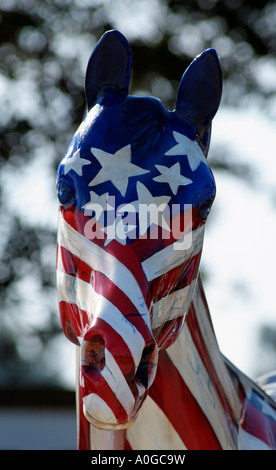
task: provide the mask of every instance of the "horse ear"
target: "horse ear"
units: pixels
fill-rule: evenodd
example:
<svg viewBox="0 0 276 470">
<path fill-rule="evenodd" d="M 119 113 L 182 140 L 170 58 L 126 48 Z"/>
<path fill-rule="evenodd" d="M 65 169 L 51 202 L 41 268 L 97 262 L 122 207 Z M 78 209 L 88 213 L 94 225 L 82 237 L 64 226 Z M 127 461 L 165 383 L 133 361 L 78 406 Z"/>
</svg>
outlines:
<svg viewBox="0 0 276 470">
<path fill-rule="evenodd" d="M 198 135 L 204 152 L 207 156 L 211 131 L 211 123 L 218 109 L 220 103 L 222 91 L 222 74 L 219 59 L 214 49 L 208 49 L 200 55 L 196 57 L 186 70 L 183 75 L 179 85 L 176 103 L 176 110 L 181 116 L 190 121 L 195 125 L 198 131 Z"/>
<path fill-rule="evenodd" d="M 119 31 L 113 30 L 106 32 L 99 41 L 93 51 L 88 62 L 85 81 L 85 91 L 88 111 L 92 108 L 96 101 L 99 92 L 106 86 L 111 87 L 118 93 L 125 97 L 128 93 L 132 62 L 132 55 L 129 43 L 126 39 Z"/>
</svg>

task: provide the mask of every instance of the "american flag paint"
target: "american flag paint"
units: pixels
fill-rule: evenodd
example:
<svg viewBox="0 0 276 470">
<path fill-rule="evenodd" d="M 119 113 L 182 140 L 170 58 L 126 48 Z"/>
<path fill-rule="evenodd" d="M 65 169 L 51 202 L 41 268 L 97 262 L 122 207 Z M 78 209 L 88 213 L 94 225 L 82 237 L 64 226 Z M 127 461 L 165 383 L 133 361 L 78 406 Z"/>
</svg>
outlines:
<svg viewBox="0 0 276 470">
<path fill-rule="evenodd" d="M 194 60 L 181 78 L 174 112 L 168 111 L 157 98 L 128 96 L 131 65 L 131 52 L 127 40 L 117 31 L 110 31 L 103 36 L 94 50 L 88 63 L 85 87 L 88 111 L 58 168 L 57 189 L 60 202 L 57 248 L 57 287 L 62 328 L 68 339 L 77 345 L 78 357 L 79 449 L 232 449 L 254 446 L 269 448 L 275 446 L 275 408 L 273 400 L 225 360 L 219 351 L 198 272 L 203 243 L 205 223 L 215 195 L 215 182 L 207 161 L 211 123 L 219 105 L 222 87 L 219 60 L 214 50 L 207 50 Z"/>
</svg>

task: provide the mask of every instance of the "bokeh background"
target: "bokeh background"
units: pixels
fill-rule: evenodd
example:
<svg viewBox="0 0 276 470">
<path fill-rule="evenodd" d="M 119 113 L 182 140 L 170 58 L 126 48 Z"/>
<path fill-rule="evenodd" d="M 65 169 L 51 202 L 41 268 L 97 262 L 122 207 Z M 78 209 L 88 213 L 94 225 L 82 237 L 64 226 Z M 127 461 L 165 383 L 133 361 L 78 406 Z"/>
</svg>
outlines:
<svg viewBox="0 0 276 470">
<path fill-rule="evenodd" d="M 244 372 L 253 378 L 276 368 L 276 307 L 275 303 L 276 225 L 276 1 L 259 0 L 0 0 L 0 299 L 0 407 L 23 406 L 73 406 L 74 374 L 74 347 L 64 337 L 60 326 L 55 285 L 55 259 L 57 212 L 55 173 L 74 132 L 82 119 L 85 108 L 83 84 L 87 61 L 96 42 L 107 29 L 119 29 L 128 39 L 133 50 L 132 94 L 149 94 L 159 97 L 169 109 L 174 109 L 177 86 L 186 67 L 195 56 L 207 48 L 214 47 L 220 56 L 224 80 L 222 104 L 214 122 L 209 161 L 217 182 L 217 196 L 207 226 L 202 264 L 202 274 L 214 326 L 222 352 Z M 0 429 L 0 449 L 9 444 L 2 443 Z"/>
</svg>

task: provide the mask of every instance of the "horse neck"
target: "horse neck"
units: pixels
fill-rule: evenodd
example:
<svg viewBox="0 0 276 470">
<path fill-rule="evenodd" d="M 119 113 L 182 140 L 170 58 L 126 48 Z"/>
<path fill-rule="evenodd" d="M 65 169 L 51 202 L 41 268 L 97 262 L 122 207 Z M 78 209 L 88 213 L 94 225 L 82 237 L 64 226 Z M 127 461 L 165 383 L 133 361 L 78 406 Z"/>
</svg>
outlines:
<svg viewBox="0 0 276 470">
<path fill-rule="evenodd" d="M 184 362 L 182 367 L 179 363 L 179 370 L 184 378 L 190 376 L 190 385 L 194 395 L 198 397 L 198 402 L 202 409 L 204 409 L 204 402 L 211 402 L 211 413 L 206 410 L 207 416 L 210 421 L 213 414 L 219 416 L 222 424 L 224 419 L 225 431 L 230 425 L 230 428 L 236 428 L 241 416 L 240 386 L 233 375 L 230 371 L 220 350 L 213 326 L 200 275 L 199 274 L 192 302 L 179 343 L 175 345 L 175 349 L 167 352 L 172 360 L 180 353 L 188 356 Z M 203 389 L 198 386 L 201 382 Z M 214 431 L 216 427 L 214 419 Z"/>
<path fill-rule="evenodd" d="M 131 448 L 140 449 L 155 449 L 159 448 L 168 449 L 235 449 L 237 445 L 237 427 L 241 411 L 241 406 L 238 389 L 232 379 L 219 349 L 201 281 L 199 276 L 196 285 L 192 303 L 179 338 L 165 351 L 160 351 L 158 369 L 154 383 L 135 423 L 127 430 L 127 439 Z"/>
</svg>

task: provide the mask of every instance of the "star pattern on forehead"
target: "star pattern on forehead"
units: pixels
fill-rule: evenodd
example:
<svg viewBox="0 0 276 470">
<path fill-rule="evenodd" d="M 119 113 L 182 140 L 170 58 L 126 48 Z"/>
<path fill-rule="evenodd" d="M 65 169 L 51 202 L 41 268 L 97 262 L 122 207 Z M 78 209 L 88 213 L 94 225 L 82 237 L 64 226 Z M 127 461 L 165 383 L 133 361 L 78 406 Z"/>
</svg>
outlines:
<svg viewBox="0 0 276 470">
<path fill-rule="evenodd" d="M 128 181 L 130 177 L 142 175 L 150 171 L 139 167 L 131 162 L 131 146 L 128 144 L 112 154 L 98 148 L 92 147 L 91 151 L 102 167 L 96 176 L 88 185 L 92 186 L 110 181 L 124 197 L 128 186 Z"/>
<path fill-rule="evenodd" d="M 156 214 L 162 214 L 158 219 L 154 218 L 154 224 L 156 221 L 158 226 L 159 225 L 166 230 L 171 231 L 166 221 L 163 213 L 168 206 L 168 204 L 171 198 L 170 196 L 153 196 L 150 192 L 145 185 L 138 181 L 136 186 L 138 199 L 130 203 L 132 207 L 134 207 L 137 213 L 139 213 L 139 234 L 144 235 L 152 223 L 151 217 L 147 217 L 147 213 L 145 217 L 140 217 L 143 215 L 143 209 L 151 209 L 156 210 Z"/>
<path fill-rule="evenodd" d="M 101 229 L 101 230 L 107 234 L 107 237 L 105 241 L 105 246 L 111 242 L 111 241 L 115 240 L 124 246 L 127 242 L 127 238 L 133 238 L 133 232 L 136 236 L 136 225 L 127 223 L 119 212 L 116 217 L 112 223 L 108 225 Z"/>
<path fill-rule="evenodd" d="M 142 168 L 132 162 L 132 154 L 131 143 L 120 148 L 114 153 L 110 153 L 100 148 L 94 147 L 89 148 L 94 159 L 100 164 L 100 168 L 89 183 L 87 189 L 92 186 L 93 190 L 89 191 L 90 197 L 82 207 L 84 214 L 95 219 L 105 237 L 105 246 L 113 240 L 125 246 L 129 240 L 144 236 L 150 229 L 157 230 L 158 226 L 170 232 L 170 211 L 169 202 L 173 196 L 177 196 L 180 186 L 186 186 L 192 184 L 193 180 L 181 174 L 181 162 L 165 165 L 153 164 L 151 170 Z M 173 135 L 177 143 L 166 152 L 166 156 L 186 155 L 192 172 L 202 163 L 206 164 L 206 160 L 197 143 L 186 136 L 174 131 Z M 67 161 L 66 172 L 72 169 L 82 176 L 82 165 L 91 164 L 90 160 L 81 159 L 79 150 L 73 154 L 71 165 Z M 130 177 L 138 177 L 133 182 L 136 187 L 137 199 L 132 201 L 126 197 Z M 105 185 L 105 192 L 100 195 L 100 188 L 94 189 L 94 187 L 102 183 Z M 109 184 L 111 183 L 117 189 L 121 196 L 116 195 Z M 138 176 L 151 173 L 143 182 Z M 150 172 L 158 170 L 159 176 Z M 163 182 L 166 186 L 158 185 Z M 121 205 L 117 207 L 118 201 Z"/>
<path fill-rule="evenodd" d="M 80 157 L 80 149 L 77 149 L 71 157 L 67 157 L 63 160 L 64 168 L 64 172 L 65 176 L 71 169 L 75 172 L 80 176 L 82 176 L 83 172 L 83 166 L 91 164 L 91 161 Z"/>
<path fill-rule="evenodd" d="M 188 160 L 191 170 L 194 171 L 199 167 L 200 163 L 207 165 L 207 161 L 200 147 L 197 142 L 182 134 L 176 131 L 173 131 L 173 135 L 177 143 L 177 144 L 170 148 L 164 155 L 168 156 L 187 155 Z"/>
<path fill-rule="evenodd" d="M 144 184 L 138 181 L 136 186 L 137 190 L 138 200 L 137 202 L 140 204 L 145 204 L 150 205 L 148 204 L 153 204 L 157 206 L 163 205 L 167 205 L 171 197 L 166 195 L 154 197 Z"/>
<path fill-rule="evenodd" d="M 170 167 L 162 165 L 155 165 L 155 166 L 161 174 L 153 178 L 154 181 L 161 183 L 168 183 L 174 195 L 176 195 L 178 190 L 179 186 L 183 186 L 188 185 L 193 183 L 192 179 L 187 178 L 181 174 L 180 162 L 178 162 Z"/>
</svg>

